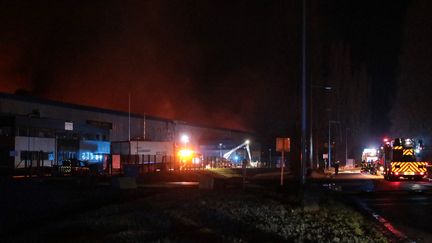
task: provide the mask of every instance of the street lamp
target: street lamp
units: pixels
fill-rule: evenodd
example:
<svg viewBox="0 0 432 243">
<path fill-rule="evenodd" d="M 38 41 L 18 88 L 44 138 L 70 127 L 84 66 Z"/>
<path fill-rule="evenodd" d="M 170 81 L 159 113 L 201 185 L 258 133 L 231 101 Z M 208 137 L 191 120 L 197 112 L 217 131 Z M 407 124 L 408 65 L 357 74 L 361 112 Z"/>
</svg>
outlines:
<svg viewBox="0 0 432 243">
<path fill-rule="evenodd" d="M 350 129 L 351 128 L 346 128 L 345 131 L 345 167 L 348 163 L 348 132 Z"/>
<path fill-rule="evenodd" d="M 313 168 L 313 155 L 314 151 L 313 130 L 313 105 L 312 107 L 313 102 L 311 101 L 313 101 L 312 96 L 313 98 L 312 91 L 314 89 L 319 89 L 329 91 L 333 89 L 333 87 L 331 86 L 325 85 L 321 85 L 311 84 L 310 89 L 310 108 L 309 112 L 310 114 L 310 125 L 309 148 L 309 158 L 310 168 Z"/>
<path fill-rule="evenodd" d="M 329 134 L 328 141 L 328 169 L 330 169 L 331 165 L 331 124 L 337 124 L 341 123 L 339 121 L 329 120 L 328 129 L 328 136 Z"/>
<path fill-rule="evenodd" d="M 306 0 L 302 0 L 302 35 L 301 41 L 302 39 L 301 51 L 302 59 L 301 68 L 302 72 L 301 79 L 301 137 L 300 142 L 301 140 L 300 149 L 301 147 L 300 160 L 300 183 L 303 185 L 305 182 L 305 165 L 307 161 L 306 156 L 307 158 L 307 147 L 306 143 L 307 137 L 307 123 L 308 123 L 307 119 L 308 105 L 307 92 L 307 88 L 310 84 L 307 79 L 306 74 L 307 71 L 306 48 Z M 281 178 L 281 185 L 283 184 L 282 177 Z M 283 168 L 283 166 L 280 167 Z"/>
<path fill-rule="evenodd" d="M 269 163 L 268 167 L 271 167 L 272 163 L 272 157 L 270 156 L 272 156 L 271 152 L 272 154 L 272 150 L 273 149 L 269 148 Z"/>
<path fill-rule="evenodd" d="M 224 144 L 220 143 L 219 144 L 219 154 L 220 160 L 222 157 L 222 145 Z"/>
</svg>

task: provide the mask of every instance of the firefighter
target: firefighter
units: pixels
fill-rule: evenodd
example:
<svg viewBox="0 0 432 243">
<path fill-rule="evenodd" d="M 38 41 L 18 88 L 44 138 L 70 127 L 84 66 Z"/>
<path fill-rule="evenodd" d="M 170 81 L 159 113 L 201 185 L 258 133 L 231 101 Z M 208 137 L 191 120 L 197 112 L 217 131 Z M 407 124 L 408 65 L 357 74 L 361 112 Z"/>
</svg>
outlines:
<svg viewBox="0 0 432 243">
<path fill-rule="evenodd" d="M 339 169 L 340 161 L 336 161 L 334 164 L 335 171 L 335 175 L 338 175 L 339 171 Z"/>
</svg>

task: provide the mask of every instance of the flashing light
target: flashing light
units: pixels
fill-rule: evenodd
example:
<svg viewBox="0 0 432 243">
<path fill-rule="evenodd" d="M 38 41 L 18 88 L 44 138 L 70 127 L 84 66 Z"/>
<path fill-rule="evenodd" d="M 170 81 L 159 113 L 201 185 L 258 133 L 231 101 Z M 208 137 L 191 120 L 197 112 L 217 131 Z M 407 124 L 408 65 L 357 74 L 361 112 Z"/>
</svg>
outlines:
<svg viewBox="0 0 432 243">
<path fill-rule="evenodd" d="M 234 159 L 236 161 L 238 161 L 239 157 L 237 156 L 235 156 Z"/>
<path fill-rule="evenodd" d="M 183 149 L 178 152 L 178 156 L 184 159 L 191 158 L 193 154 L 193 151 L 188 149 Z"/>
<path fill-rule="evenodd" d="M 421 152 L 421 149 L 420 148 L 416 148 L 415 150 L 415 154 L 416 152 L 417 154 Z"/>
</svg>

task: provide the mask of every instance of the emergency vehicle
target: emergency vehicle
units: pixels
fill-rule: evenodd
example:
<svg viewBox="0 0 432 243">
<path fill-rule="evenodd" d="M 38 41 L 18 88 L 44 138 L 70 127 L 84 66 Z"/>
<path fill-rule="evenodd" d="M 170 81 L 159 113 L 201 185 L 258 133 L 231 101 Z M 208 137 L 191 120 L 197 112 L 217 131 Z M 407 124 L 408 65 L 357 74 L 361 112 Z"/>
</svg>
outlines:
<svg viewBox="0 0 432 243">
<path fill-rule="evenodd" d="M 414 139 L 408 138 L 396 138 L 395 140 L 389 141 L 384 140 L 385 143 L 382 148 L 384 152 L 383 154 L 384 168 L 384 178 L 387 180 L 391 180 L 403 178 L 413 179 L 420 180 L 427 175 L 427 162 L 421 162 L 417 161 L 416 154 L 421 147 L 416 143 Z"/>
<path fill-rule="evenodd" d="M 186 148 L 182 149 L 180 149 L 177 154 L 178 158 L 177 160 L 179 163 L 179 169 L 182 170 L 187 170 L 201 168 L 202 166 L 203 158 L 202 154 L 194 150 Z"/>
<path fill-rule="evenodd" d="M 377 149 L 373 148 L 366 148 L 365 150 L 364 148 L 362 155 L 361 172 L 365 173 L 376 174 L 381 173 L 378 169 L 382 166 L 382 162 L 380 161 L 381 151 Z"/>
<path fill-rule="evenodd" d="M 372 163 L 378 161 L 379 159 L 378 154 L 379 156 L 379 150 L 378 150 L 374 148 L 367 148 L 363 150 L 362 155 L 362 161 L 368 163 Z"/>
</svg>

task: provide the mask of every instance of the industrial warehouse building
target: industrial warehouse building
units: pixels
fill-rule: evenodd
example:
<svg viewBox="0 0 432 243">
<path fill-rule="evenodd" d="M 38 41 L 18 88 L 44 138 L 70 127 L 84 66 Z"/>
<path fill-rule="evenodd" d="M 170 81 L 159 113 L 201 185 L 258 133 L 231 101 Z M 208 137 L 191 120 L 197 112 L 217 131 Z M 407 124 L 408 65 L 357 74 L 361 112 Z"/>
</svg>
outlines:
<svg viewBox="0 0 432 243">
<path fill-rule="evenodd" d="M 186 134 L 190 137 L 189 146 L 198 150 L 206 158 L 218 158 L 224 153 L 240 144 L 246 139 L 253 139 L 253 134 L 235 130 L 202 126 L 179 121 L 110 110 L 45 100 L 36 98 L 9 94 L 0 94 L 0 168 L 14 170 L 22 168 L 41 166 L 51 166 L 63 160 L 73 158 L 94 163 L 105 163 L 110 154 L 116 155 L 119 163 L 135 158 L 133 162 L 143 162 L 146 157 L 148 161 L 152 156 L 156 160 L 164 160 L 175 155 L 175 151 L 180 142 L 179 138 L 181 134 Z M 260 154 L 259 144 L 251 145 L 253 159 L 258 162 Z M 239 150 L 240 154 L 245 152 Z"/>
</svg>

